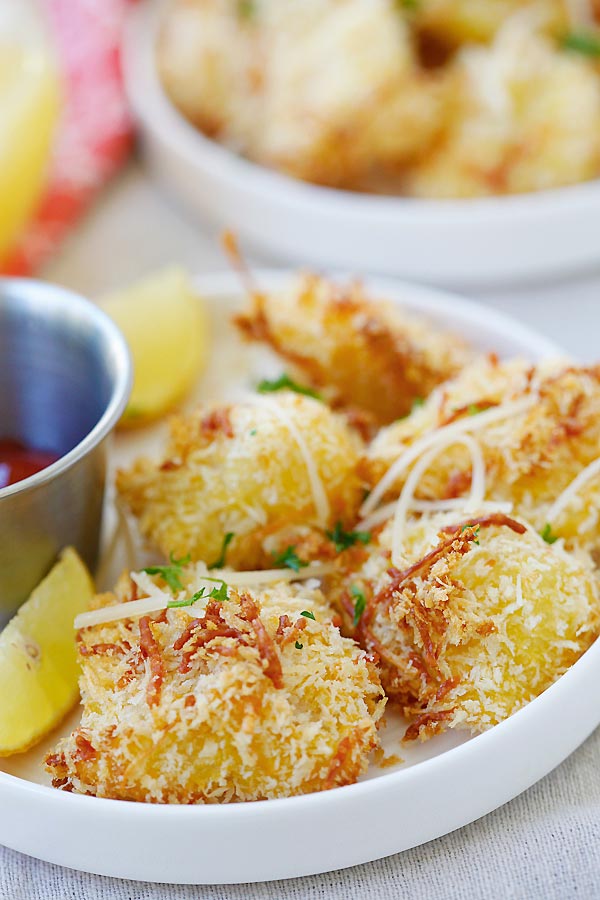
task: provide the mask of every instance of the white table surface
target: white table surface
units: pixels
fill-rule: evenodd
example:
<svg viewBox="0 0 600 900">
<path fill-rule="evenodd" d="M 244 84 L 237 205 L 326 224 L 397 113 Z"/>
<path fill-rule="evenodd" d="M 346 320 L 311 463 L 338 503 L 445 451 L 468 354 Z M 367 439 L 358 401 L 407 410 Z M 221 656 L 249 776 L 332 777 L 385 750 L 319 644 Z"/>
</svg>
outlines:
<svg viewBox="0 0 600 900">
<path fill-rule="evenodd" d="M 548 898 L 600 898 L 600 728 L 579 750 L 550 775 L 517 799 L 481 820 L 439 840 L 388 859 L 336 873 L 288 882 L 230 887 L 172 887 L 131 883 L 71 872 L 0 848 L 0 900 L 189 900 L 199 898 L 238 900 L 304 898 L 387 900 L 399 898 Z M 103 195 L 95 208 L 45 271 L 45 276 L 91 297 L 123 284 L 167 263 L 178 262 L 199 273 L 226 267 L 215 234 L 194 224 L 147 179 L 139 165 L 132 165 Z M 478 292 L 480 300 L 529 324 L 559 342 L 569 352 L 586 361 L 600 359 L 600 228 L 597 272 L 557 283 Z M 271 264 L 273 260 L 254 258 L 259 263 Z"/>
</svg>

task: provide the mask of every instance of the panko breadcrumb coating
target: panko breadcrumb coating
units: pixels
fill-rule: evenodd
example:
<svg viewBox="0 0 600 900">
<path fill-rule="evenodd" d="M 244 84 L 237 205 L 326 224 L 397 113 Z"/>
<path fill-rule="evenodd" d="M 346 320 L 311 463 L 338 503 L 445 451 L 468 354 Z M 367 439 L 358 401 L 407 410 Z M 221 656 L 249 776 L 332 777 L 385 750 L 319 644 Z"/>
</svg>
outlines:
<svg viewBox="0 0 600 900">
<path fill-rule="evenodd" d="M 384 424 L 408 413 L 416 398 L 425 398 L 436 385 L 455 374 L 470 358 L 470 352 L 458 337 L 440 330 L 425 320 L 408 314 L 392 303 L 366 296 L 359 281 L 343 285 L 309 273 L 285 291 L 270 293 L 256 293 L 252 296 L 249 309 L 236 317 L 236 323 L 247 338 L 266 343 L 290 364 L 303 380 L 325 393 L 334 404 L 364 411 L 379 424 Z"/>
<path fill-rule="evenodd" d="M 365 653 L 338 632 L 319 591 L 277 585 L 259 592 L 229 589 L 229 599 L 200 601 L 197 607 L 179 608 L 81 629 L 78 636 L 83 668 L 81 683 L 83 710 L 80 726 L 45 760 L 57 787 L 102 797 L 158 803 L 213 803 L 275 798 L 328 789 L 355 781 L 366 769 L 368 753 L 379 745 L 376 724 L 386 704 L 375 666 Z M 157 590 L 157 583 L 141 573 L 123 579 L 115 595 L 98 597 L 97 607 L 130 600 Z M 207 586 L 199 567 L 176 598 L 178 602 L 191 597 L 201 584 Z"/>
<path fill-rule="evenodd" d="M 568 0 L 539 0 L 533 3 L 529 0 L 462 0 L 421 0 L 415 5 L 414 20 L 419 29 L 452 47 L 456 47 L 466 43 L 489 43 L 507 19 L 521 10 L 534 8 L 547 27 L 556 33 L 566 30 L 570 25 L 568 13 Z"/>
<path fill-rule="evenodd" d="M 355 434 L 324 403 L 286 390 L 273 394 L 249 397 L 245 403 L 198 412 L 172 420 L 169 443 L 160 462 L 138 459 L 130 469 L 117 472 L 117 487 L 120 497 L 137 518 L 142 535 L 166 556 L 173 552 L 178 558 L 187 555 L 212 565 L 220 556 L 226 534 L 234 535 L 227 551 L 227 562 L 239 569 L 273 565 L 273 554 L 280 546 L 275 538 L 279 532 L 292 545 L 296 531 L 307 542 L 315 529 L 320 535 L 338 522 L 354 522 L 362 491 L 356 468 L 361 444 Z"/>
<path fill-rule="evenodd" d="M 436 74 L 420 71 L 407 23 L 390 0 L 312 0 L 300 3 L 287 0 L 255 0 L 251 4 L 232 0 L 176 0 L 165 20 L 158 47 L 158 67 L 167 93 L 184 114 L 207 133 L 258 162 L 280 168 L 297 177 L 328 185 L 345 186 L 367 177 L 376 166 L 400 168 L 433 143 L 442 123 L 441 103 L 446 87 Z"/>
<path fill-rule="evenodd" d="M 417 164 L 408 178 L 408 192 L 421 197 L 462 198 L 542 190 L 592 179 L 600 172 L 600 79 L 592 61 L 580 55 L 566 53 L 557 49 L 555 40 L 537 34 L 515 17 L 503 26 L 491 47 L 470 47 L 463 50 L 456 63 L 456 108 L 445 134 L 434 150 Z"/>
<path fill-rule="evenodd" d="M 252 160 L 314 183 L 362 191 L 423 197 L 464 198 L 542 190 L 594 178 L 600 174 L 600 71 L 590 47 L 600 34 L 600 4 L 595 0 L 304 0 L 174 0 L 163 21 L 156 59 L 164 87 L 175 105 L 205 133 Z"/>
<path fill-rule="evenodd" d="M 554 513 L 555 504 L 551 503 L 542 504 L 532 511 L 531 517 L 537 528 L 551 541 L 562 539 L 566 548 L 577 554 L 582 550 L 592 556 L 596 566 L 600 571 L 600 472 L 597 467 L 589 481 L 571 494 L 566 502 Z"/>
<path fill-rule="evenodd" d="M 379 655 L 382 681 L 388 697 L 399 703 L 412 721 L 405 738 L 426 738 L 446 728 L 465 728 L 478 733 L 500 722 L 545 690 L 590 646 L 598 632 L 599 614 L 597 582 L 589 566 L 565 551 L 560 544 L 550 545 L 519 522 L 502 514 L 435 515 L 412 521 L 402 547 L 403 563 L 392 569 L 390 559 L 391 529 L 384 529 L 363 562 L 340 574 L 329 589 L 345 614 L 346 626 L 367 650 Z M 364 599 L 364 612 L 356 617 L 356 602 L 361 595 Z"/>
<path fill-rule="evenodd" d="M 405 420 L 382 429 L 367 451 L 361 470 L 367 482 L 374 487 L 386 472 L 409 448 L 428 435 L 448 433 L 453 424 L 463 421 L 482 451 L 485 468 L 485 495 L 487 499 L 512 503 L 515 511 L 541 528 L 549 505 L 564 491 L 581 470 L 600 455 L 600 368 L 569 366 L 556 362 L 533 366 L 518 359 L 500 363 L 493 357 L 480 359 L 435 392 L 424 405 Z M 415 493 L 417 498 L 437 500 L 457 497 L 465 494 L 471 482 L 471 459 L 463 445 L 452 445 L 443 450 L 418 483 Z M 388 499 L 396 498 L 408 474 L 405 469 L 385 494 Z M 505 407 L 507 417 L 485 424 L 488 415 L 496 416 Z"/>
</svg>

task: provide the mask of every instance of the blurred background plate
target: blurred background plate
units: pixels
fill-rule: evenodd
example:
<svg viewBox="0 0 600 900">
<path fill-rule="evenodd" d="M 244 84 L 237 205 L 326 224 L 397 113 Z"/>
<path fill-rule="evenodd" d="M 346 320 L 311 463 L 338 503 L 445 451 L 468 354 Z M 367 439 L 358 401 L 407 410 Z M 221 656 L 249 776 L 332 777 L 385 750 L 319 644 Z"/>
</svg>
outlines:
<svg viewBox="0 0 600 900">
<path fill-rule="evenodd" d="M 476 819 L 520 793 L 558 764 L 583 741 L 600 720 L 596 686 L 600 677 L 600 642 L 596 642 L 566 674 L 526 707 L 486 733 L 473 737 L 459 731 L 438 735 L 424 743 L 399 744 L 406 725 L 396 711 L 389 709 L 382 738 L 386 754 L 400 754 L 403 760 L 383 769 L 374 764 L 358 783 L 328 791 L 284 799 L 219 805 L 166 805 L 116 801 L 52 790 L 41 763 L 45 753 L 76 726 L 79 710 L 43 743 L 30 751 L 0 760 L 0 844 L 57 864 L 109 876 L 159 882 L 207 884 L 240 883 L 295 877 L 351 866 L 423 843 Z M 559 346 L 508 317 L 449 293 L 381 279 L 366 279 L 366 290 L 374 296 L 384 297 L 462 335 L 481 350 L 496 350 L 500 356 L 521 355 L 535 361 L 561 354 Z M 244 291 L 236 274 L 202 275 L 193 281 L 199 295 L 206 301 L 213 337 L 213 353 L 208 373 L 198 386 L 198 400 L 222 398 L 245 386 L 262 353 L 235 338 L 228 316 L 242 304 Z M 164 421 L 150 429 L 122 433 L 116 440 L 113 464 L 125 465 L 144 452 L 152 454 L 163 441 Z M 257 270 L 253 276 L 263 290 L 282 290 L 292 279 L 291 272 Z M 113 578 L 123 569 L 124 560 L 112 559 Z"/>
<path fill-rule="evenodd" d="M 235 229 L 242 238 L 280 260 L 323 267 L 345 267 L 438 283 L 486 285 L 543 279 L 591 267 L 600 261 L 600 181 L 519 196 L 457 201 L 434 201 L 350 193 L 300 182 L 247 161 L 202 135 L 177 112 L 162 90 L 155 63 L 155 42 L 165 0 L 148 0 L 132 9 L 125 29 L 123 55 L 126 90 L 141 131 L 143 148 L 153 175 L 200 220 Z"/>
</svg>

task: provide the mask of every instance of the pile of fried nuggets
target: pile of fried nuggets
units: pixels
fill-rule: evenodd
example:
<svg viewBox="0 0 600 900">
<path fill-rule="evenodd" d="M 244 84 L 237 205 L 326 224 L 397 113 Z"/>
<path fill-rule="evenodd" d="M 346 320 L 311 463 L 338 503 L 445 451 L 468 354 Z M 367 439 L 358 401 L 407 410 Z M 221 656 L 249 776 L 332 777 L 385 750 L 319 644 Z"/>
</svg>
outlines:
<svg viewBox="0 0 600 900">
<path fill-rule="evenodd" d="M 157 43 L 157 67 L 166 93 L 183 115 L 212 139 L 258 163 L 308 181 L 337 188 L 429 198 L 468 198 L 538 191 L 595 179 L 600 175 L 600 3 L 596 0 L 309 0 L 169 0 Z"/>
<path fill-rule="evenodd" d="M 409 723 L 404 740 L 425 739 L 449 727 L 479 732 L 503 720 L 550 686 L 594 642 L 599 626 L 597 555 L 600 542 L 600 370 L 557 361 L 538 364 L 479 355 L 457 338 L 405 314 L 399 307 L 366 297 L 359 282 L 341 286 L 309 274 L 281 293 L 254 293 L 235 323 L 246 339 L 270 345 L 291 375 L 236 404 L 199 410 L 172 422 L 170 440 L 161 461 L 140 460 L 117 476 L 118 491 L 148 545 L 165 556 L 164 564 L 122 576 L 114 594 L 99 595 L 77 634 L 83 667 L 81 724 L 46 760 L 56 787 L 106 797 L 164 803 L 223 802 L 277 798 L 353 783 L 367 768 L 369 754 L 379 747 L 378 728 L 386 702 L 398 704 Z"/>
</svg>

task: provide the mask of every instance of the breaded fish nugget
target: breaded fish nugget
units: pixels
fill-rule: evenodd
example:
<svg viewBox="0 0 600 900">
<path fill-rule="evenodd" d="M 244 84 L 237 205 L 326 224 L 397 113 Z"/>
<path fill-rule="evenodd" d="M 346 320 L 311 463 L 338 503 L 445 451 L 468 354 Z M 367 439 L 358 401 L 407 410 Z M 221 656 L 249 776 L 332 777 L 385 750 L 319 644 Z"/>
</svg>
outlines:
<svg viewBox="0 0 600 900">
<path fill-rule="evenodd" d="M 385 700 L 374 663 L 354 642 L 340 635 L 319 592 L 279 585 L 261 591 L 229 590 L 228 600 L 206 596 L 191 608 L 183 607 L 200 585 L 218 595 L 222 591 L 197 573 L 177 595 L 178 608 L 87 627 L 78 633 L 83 669 L 81 683 L 83 706 L 81 725 L 45 760 L 57 787 L 102 797 L 158 803 L 214 803 L 276 798 L 322 790 L 354 782 L 366 768 L 368 753 L 379 745 L 376 724 L 383 712 Z M 100 607 L 158 592 L 157 580 L 139 573 L 122 581 L 116 597 L 110 594 L 97 599 Z"/>
<path fill-rule="evenodd" d="M 165 18 L 158 47 L 158 65 L 167 93 L 188 118 L 213 137 L 254 160 L 300 178 L 333 186 L 355 186 L 378 166 L 400 168 L 429 149 L 442 125 L 445 85 L 434 75 L 420 71 L 407 22 L 390 0 L 311 0 L 310 4 L 278 0 L 244 3 L 230 0 L 176 0 Z"/>
<path fill-rule="evenodd" d="M 382 429 L 368 449 L 361 468 L 362 474 L 378 495 L 382 488 L 376 486 L 397 460 L 426 441 L 442 440 L 456 432 L 472 434 L 481 451 L 485 468 L 485 499 L 512 502 L 515 512 L 535 523 L 540 514 L 545 515 L 544 506 L 556 500 L 583 468 L 600 456 L 600 368 L 571 366 L 555 362 L 536 367 L 518 360 L 499 363 L 493 358 L 482 358 L 443 386 L 406 420 Z M 465 494 L 471 482 L 472 460 L 464 445 L 450 444 L 445 449 L 440 445 L 440 454 L 416 486 L 415 497 L 428 500 L 448 499 Z M 384 492 L 384 498 L 397 498 L 411 466 L 402 470 Z"/>
<path fill-rule="evenodd" d="M 600 81 L 592 61 L 580 55 L 566 53 L 557 47 L 554 40 L 542 36 L 514 17 L 501 28 L 492 47 L 469 47 L 461 51 L 454 65 L 456 108 L 444 137 L 437 142 L 435 150 L 416 165 L 407 180 L 407 192 L 419 197 L 460 198 L 539 191 L 593 179 L 600 170 Z"/>
<path fill-rule="evenodd" d="M 408 314 L 394 304 L 380 300 L 371 300 L 358 282 L 341 285 L 315 275 L 306 275 L 301 281 L 285 291 L 269 294 L 257 293 L 252 297 L 249 309 L 236 317 L 236 323 L 247 338 L 266 343 L 316 389 L 323 390 L 334 403 L 367 411 L 380 424 L 388 423 L 408 412 L 416 399 L 426 397 L 435 386 L 457 372 L 470 359 L 470 353 L 458 337 L 441 331 L 423 319 Z"/>
<path fill-rule="evenodd" d="M 305 540 L 308 533 L 332 528 L 336 522 L 354 522 L 362 490 L 356 470 L 360 446 L 359 440 L 346 424 L 323 403 L 287 390 L 273 394 L 251 397 L 244 403 L 198 412 L 172 420 L 170 439 L 161 462 L 138 459 L 130 469 L 117 472 L 117 486 L 120 497 L 137 518 L 142 535 L 166 556 L 172 552 L 178 557 L 187 555 L 212 565 L 220 556 L 226 534 L 233 535 L 227 551 L 227 562 L 241 569 L 272 564 L 272 537 L 281 531 L 292 545 L 295 528 Z"/>
<path fill-rule="evenodd" d="M 597 582 L 590 568 L 557 544 L 551 546 L 517 520 L 498 513 L 452 517 L 448 513 L 411 522 L 403 544 L 401 565 L 390 567 L 391 530 L 385 529 L 360 565 L 343 572 L 330 588 L 345 616 L 348 633 L 353 633 L 365 649 L 379 655 L 382 681 L 388 696 L 400 704 L 411 721 L 406 738 L 426 738 L 447 728 L 465 728 L 478 733 L 502 721 L 550 686 L 588 648 L 598 633 L 599 614 Z"/>
</svg>

